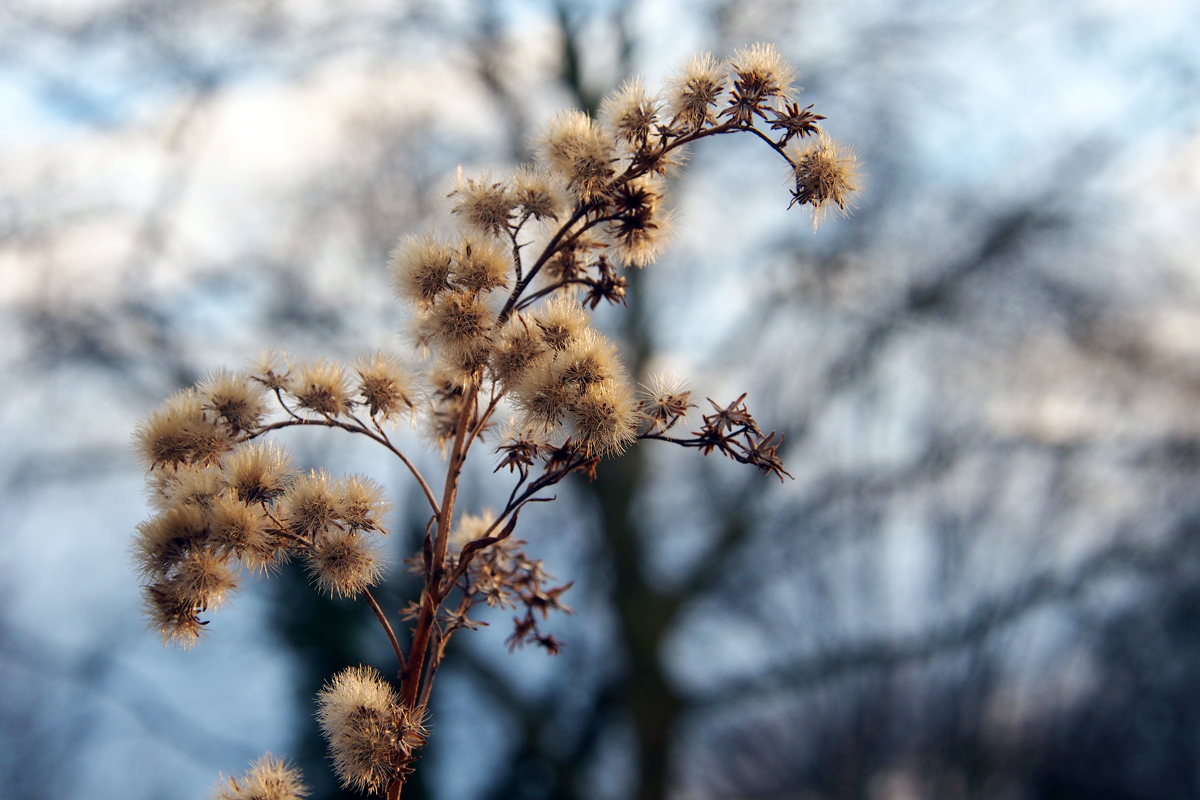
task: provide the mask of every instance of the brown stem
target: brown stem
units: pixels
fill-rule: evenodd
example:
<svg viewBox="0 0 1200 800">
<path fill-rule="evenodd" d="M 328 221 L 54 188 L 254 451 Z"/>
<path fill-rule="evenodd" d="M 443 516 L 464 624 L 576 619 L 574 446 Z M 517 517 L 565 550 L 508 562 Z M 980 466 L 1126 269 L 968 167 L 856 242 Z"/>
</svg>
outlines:
<svg viewBox="0 0 1200 800">
<path fill-rule="evenodd" d="M 398 660 L 400 675 L 405 671 L 406 664 L 404 655 L 394 631 L 376 600 L 367 588 L 363 588 L 363 593 L 368 602 L 386 633 Z"/>
</svg>

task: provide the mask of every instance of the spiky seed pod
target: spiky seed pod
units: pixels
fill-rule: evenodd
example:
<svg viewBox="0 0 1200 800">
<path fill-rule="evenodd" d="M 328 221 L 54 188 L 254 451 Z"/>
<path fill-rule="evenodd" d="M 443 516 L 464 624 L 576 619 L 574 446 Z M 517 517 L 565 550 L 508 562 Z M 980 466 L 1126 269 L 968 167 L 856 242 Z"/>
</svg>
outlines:
<svg viewBox="0 0 1200 800">
<path fill-rule="evenodd" d="M 285 492 L 293 474 L 290 454 L 276 443 L 257 441 L 240 446 L 224 460 L 223 481 L 235 494 L 238 500 L 245 504 L 271 503 Z"/>
<path fill-rule="evenodd" d="M 415 405 L 415 393 L 412 386 L 412 379 L 403 368 L 396 357 L 377 352 L 355 361 L 354 367 L 359 377 L 359 393 L 369 410 L 370 415 L 385 420 L 391 419 L 405 410 L 412 411 Z"/>
<path fill-rule="evenodd" d="M 606 230 L 619 258 L 628 266 L 644 267 L 653 262 L 669 235 L 671 228 L 671 216 L 662 210 L 662 187 L 660 181 L 652 178 L 643 178 L 627 182 L 615 195 L 614 202 L 617 218 L 608 224 Z"/>
<path fill-rule="evenodd" d="M 347 376 L 340 364 L 324 359 L 318 359 L 303 362 L 296 371 L 291 391 L 301 408 L 328 417 L 336 417 L 348 412 L 351 406 L 351 392 Z"/>
<path fill-rule="evenodd" d="M 576 394 L 573 388 L 563 383 L 553 360 L 545 359 L 533 365 L 513 391 L 515 404 L 522 413 L 522 426 L 550 428 L 558 424 L 563 418 Z"/>
<path fill-rule="evenodd" d="M 204 631 L 203 623 L 199 620 L 195 604 L 183 596 L 177 585 L 165 582 L 159 582 L 144 587 L 144 611 L 150 619 L 149 626 L 160 634 L 165 644 L 176 644 L 183 647 L 191 647 Z"/>
<path fill-rule="evenodd" d="M 593 385 L 607 380 L 619 373 L 620 365 L 614 345 L 593 329 L 588 328 L 572 340 L 570 345 L 556 356 L 554 368 L 560 382 L 572 392 L 578 395 L 584 393 Z"/>
<path fill-rule="evenodd" d="M 263 388 L 261 382 L 257 383 L 245 375 L 231 372 L 223 368 L 215 371 L 200 383 L 198 388 L 204 407 L 229 425 L 236 432 L 255 430 L 268 410 L 263 398 Z"/>
<path fill-rule="evenodd" d="M 671 124 L 690 132 L 715 123 L 714 109 L 725 87 L 729 66 L 717 60 L 709 53 L 691 56 L 669 81 L 666 87 L 667 111 L 671 116 Z"/>
<path fill-rule="evenodd" d="M 288 390 L 290 386 L 289 369 L 286 360 L 282 354 L 272 349 L 267 349 L 250 362 L 250 374 L 252 379 L 271 391 Z"/>
<path fill-rule="evenodd" d="M 218 786 L 213 795 L 213 800 L 301 800 L 309 795 L 309 791 L 303 782 L 302 775 L 298 769 L 290 767 L 285 760 L 276 758 L 269 752 L 251 764 L 250 768 L 238 779 L 231 778 Z"/>
<path fill-rule="evenodd" d="M 284 519 L 293 534 L 312 540 L 332 525 L 341 516 L 340 497 L 333 490 L 332 482 L 327 472 L 315 470 L 298 478 L 290 485 L 280 501 L 283 509 Z"/>
<path fill-rule="evenodd" d="M 421 324 L 423 336 L 431 343 L 444 349 L 471 352 L 486 348 L 490 345 L 490 335 L 495 321 L 494 314 L 476 293 L 456 290 L 443 294 L 430 310 L 428 317 Z"/>
<path fill-rule="evenodd" d="M 159 485 L 159 493 L 155 505 L 164 510 L 176 506 L 192 505 L 204 510 L 210 508 L 225 488 L 221 478 L 221 470 L 215 465 L 183 465 L 172 471 L 160 470 L 163 479 Z"/>
<path fill-rule="evenodd" d="M 857 158 L 853 152 L 846 149 L 823 133 L 802 149 L 793 146 L 787 154 L 794 165 L 793 173 L 795 188 L 791 205 L 808 204 L 812 206 L 814 228 L 835 207 L 844 215 L 852 204 L 851 196 L 858 188 Z"/>
<path fill-rule="evenodd" d="M 514 314 L 508 321 L 501 332 L 500 339 L 493 351 L 490 366 L 494 377 L 506 390 L 514 387 L 521 379 L 525 373 L 547 350 L 542 341 L 539 329 L 520 314 Z"/>
<path fill-rule="evenodd" d="M 645 386 L 645 398 L 642 404 L 642 413 L 649 423 L 651 432 L 661 432 L 671 427 L 687 413 L 688 409 L 694 407 L 691 401 L 692 393 L 679 378 L 661 373 L 652 376 L 649 385 Z"/>
<path fill-rule="evenodd" d="M 486 510 L 479 515 L 465 514 L 460 515 L 457 525 L 452 529 L 448 545 L 449 550 L 458 554 L 466 544 L 484 537 L 494 521 L 494 512 Z"/>
<path fill-rule="evenodd" d="M 559 219 L 568 205 L 561 182 L 544 170 L 539 170 L 528 167 L 522 167 L 514 171 L 511 182 L 515 200 L 524 213 L 539 221 L 548 219 L 553 220 Z"/>
<path fill-rule="evenodd" d="M 512 263 L 502 244 L 496 240 L 464 237 L 454 252 L 454 266 L 451 278 L 454 284 L 470 292 L 482 293 L 507 286 L 509 281 L 508 273 L 512 267 Z"/>
<path fill-rule="evenodd" d="M 389 255 L 389 266 L 397 295 L 402 301 L 423 309 L 433 303 L 439 294 L 450 287 L 449 280 L 453 265 L 451 248 L 430 234 L 419 237 L 409 236 L 402 239 L 398 245 Z"/>
<path fill-rule="evenodd" d="M 477 179 L 463 178 L 460 166 L 455 188 L 450 195 L 455 201 L 452 212 L 461 216 L 470 228 L 497 238 L 508 235 L 512 215 L 518 201 L 516 197 L 503 182 L 494 182 L 488 173 L 484 173 Z"/>
<path fill-rule="evenodd" d="M 387 533 L 382 522 L 391 506 L 385 499 L 382 487 L 374 481 L 363 476 L 351 475 L 338 480 L 334 489 L 341 495 L 339 503 L 341 511 L 341 519 L 348 527 L 354 530 Z"/>
<path fill-rule="evenodd" d="M 588 315 L 573 298 L 563 296 L 552 299 L 534 312 L 533 320 L 541 332 L 541 337 L 544 344 L 552 350 L 558 352 L 566 349 L 588 326 L 590 320 Z"/>
<path fill-rule="evenodd" d="M 165 580 L 189 552 L 202 547 L 208 538 L 209 533 L 204 510 L 194 504 L 171 508 L 139 524 L 133 546 L 133 554 L 141 575 L 151 581 Z"/>
<path fill-rule="evenodd" d="M 363 535 L 352 531 L 345 531 L 335 528 L 327 532 L 319 538 L 313 547 L 305 552 L 308 570 L 315 580 L 319 588 L 333 596 L 353 598 L 380 580 L 382 572 L 379 556 L 374 542 Z"/>
<path fill-rule="evenodd" d="M 636 439 L 636 433 L 640 418 L 632 393 L 623 381 L 608 380 L 590 386 L 585 393 L 571 404 L 570 412 L 575 442 L 586 455 L 606 457 L 618 454 Z"/>
<path fill-rule="evenodd" d="M 582 111 L 564 111 L 552 119 L 545 128 L 539 140 L 541 158 L 550 169 L 563 177 L 569 189 L 584 203 L 593 202 L 604 195 L 615 173 L 616 156 L 610 137 Z"/>
<path fill-rule="evenodd" d="M 722 114 L 740 123 L 749 123 L 756 115 L 766 120 L 765 107 L 782 107 L 792 96 L 795 74 L 773 45 L 759 43 L 737 50 L 731 60 L 734 85 L 728 109 Z"/>
<path fill-rule="evenodd" d="M 224 604 L 230 594 L 238 588 L 237 579 L 226 558 L 213 547 L 204 547 L 191 550 L 179 564 L 173 583 L 177 586 L 182 598 L 192 603 L 200 610 L 214 609 Z"/>
<path fill-rule="evenodd" d="M 193 463 L 212 464 L 232 446 L 232 440 L 228 431 L 215 424 L 204 412 L 202 399 L 191 388 L 174 395 L 157 410 L 141 421 L 135 431 L 134 438 L 135 447 L 144 465 L 149 470 L 162 465 L 176 465 Z"/>
<path fill-rule="evenodd" d="M 646 146 L 658 120 L 657 102 L 647 94 L 641 77 L 628 80 L 602 103 L 600 110 L 600 119 L 613 137 L 629 146 L 635 151 Z"/>
<path fill-rule="evenodd" d="M 317 718 L 330 750 L 335 772 L 344 787 L 375 793 L 384 789 L 396 773 L 398 763 L 411 754 L 412 742 L 405 739 L 410 729 L 423 735 L 423 731 L 401 707 L 396 693 L 373 668 L 360 666 L 346 669 L 336 674 L 317 696 L 318 707 Z"/>
<path fill-rule="evenodd" d="M 231 554 L 240 559 L 251 572 L 263 573 L 275 568 L 286 555 L 286 549 L 282 540 L 272 533 L 268 528 L 269 521 L 263 509 L 242 504 L 232 497 L 226 496 L 218 501 L 209 512 L 209 524 L 212 543 L 223 552 Z"/>
</svg>

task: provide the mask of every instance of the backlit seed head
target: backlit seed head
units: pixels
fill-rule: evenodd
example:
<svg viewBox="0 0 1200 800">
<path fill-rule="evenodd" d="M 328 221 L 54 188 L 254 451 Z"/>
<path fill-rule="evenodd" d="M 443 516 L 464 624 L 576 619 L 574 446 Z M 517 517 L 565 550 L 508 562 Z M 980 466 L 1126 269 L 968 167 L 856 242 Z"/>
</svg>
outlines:
<svg viewBox="0 0 1200 800">
<path fill-rule="evenodd" d="M 564 350 L 588 327 L 590 320 L 589 316 L 572 297 L 555 297 L 536 310 L 532 315 L 533 321 L 541 331 L 541 338 L 545 345 L 555 352 Z"/>
<path fill-rule="evenodd" d="M 233 497 L 227 496 L 220 499 L 209 512 L 209 525 L 212 544 L 222 552 L 231 554 L 240 559 L 253 572 L 265 572 L 276 567 L 284 555 L 281 546 L 281 540 L 268 530 L 269 521 L 262 507 L 251 507 L 239 502 Z"/>
<path fill-rule="evenodd" d="M 581 394 L 593 385 L 610 379 L 621 369 L 614 345 L 593 329 L 589 328 L 573 339 L 570 345 L 556 356 L 554 368 L 560 382 L 576 394 Z"/>
<path fill-rule="evenodd" d="M 502 182 L 494 182 L 488 173 L 484 173 L 478 178 L 464 178 L 460 166 L 454 190 L 449 194 L 455 201 L 451 212 L 461 216 L 468 226 L 481 233 L 496 237 L 507 236 L 513 213 L 518 201 L 514 193 Z"/>
<path fill-rule="evenodd" d="M 421 331 L 423 338 L 436 346 L 448 349 L 472 351 L 488 346 L 495 319 L 494 314 L 476 293 L 456 290 L 444 293 L 431 308 L 428 317 L 421 322 Z"/>
<path fill-rule="evenodd" d="M 268 753 L 251 764 L 250 769 L 239 778 L 220 782 L 213 795 L 213 800 L 301 800 L 309 795 L 309 790 L 304 784 L 299 770 L 288 766 L 285 760 L 276 758 Z"/>
<path fill-rule="evenodd" d="M 538 142 L 541 161 L 564 179 L 569 189 L 581 202 L 592 202 L 604 195 L 615 173 L 616 154 L 611 140 L 601 127 L 582 112 L 573 110 L 560 113 L 547 124 Z"/>
<path fill-rule="evenodd" d="M 285 492 L 293 474 L 290 456 L 286 450 L 274 442 L 253 441 L 237 448 L 224 461 L 223 479 L 225 484 L 233 491 L 239 501 L 246 504 L 271 503 Z"/>
<path fill-rule="evenodd" d="M 142 576 L 150 581 L 161 581 L 174 572 L 180 562 L 191 552 L 204 546 L 208 539 L 209 533 L 205 511 L 197 505 L 184 505 L 171 508 L 139 524 L 133 546 L 134 559 Z"/>
<path fill-rule="evenodd" d="M 173 582 L 177 585 L 181 596 L 192 603 L 200 610 L 213 609 L 223 605 L 229 594 L 237 589 L 238 583 L 234 573 L 226 557 L 211 546 L 192 550 L 180 562 Z"/>
<path fill-rule="evenodd" d="M 341 494 L 339 503 L 342 521 L 352 530 L 386 533 L 382 523 L 391 506 L 385 499 L 382 487 L 374 481 L 363 476 L 351 475 L 340 479 L 335 485 L 335 490 Z"/>
<path fill-rule="evenodd" d="M 662 184 L 660 180 L 648 178 L 626 182 L 614 196 L 614 206 L 617 216 L 606 228 L 608 237 L 621 261 L 628 266 L 643 267 L 653 262 L 670 234 L 671 220 L 670 214 L 662 210 Z"/>
<path fill-rule="evenodd" d="M 563 382 L 553 360 L 547 359 L 538 362 L 529 369 L 521 381 L 513 390 L 513 401 L 522 413 L 521 426 L 550 428 L 557 425 L 563 418 L 576 396 L 575 389 Z"/>
<path fill-rule="evenodd" d="M 385 788 L 395 774 L 398 757 L 411 755 L 411 747 L 403 741 L 410 728 L 419 729 L 400 706 L 396 693 L 375 670 L 369 667 L 355 667 L 341 671 L 319 692 L 317 718 L 329 748 L 335 771 L 343 787 L 369 792 L 378 792 Z"/>
<path fill-rule="evenodd" d="M 348 412 L 351 406 L 350 387 L 346 374 L 340 364 L 323 358 L 304 362 L 296 369 L 291 391 L 300 407 L 326 417 L 336 417 Z"/>
<path fill-rule="evenodd" d="M 457 524 L 452 530 L 448 544 L 449 549 L 455 553 L 461 552 L 462 548 L 468 543 L 484 537 L 494 521 L 494 513 L 486 509 L 481 515 L 464 514 L 460 516 Z"/>
<path fill-rule="evenodd" d="M 567 207 L 568 201 L 562 181 L 544 169 L 536 169 L 529 167 L 521 167 L 514 172 L 512 177 L 513 195 L 521 211 L 539 221 L 559 219 Z"/>
<path fill-rule="evenodd" d="M 858 179 L 857 159 L 854 153 L 822 133 L 801 150 L 798 144 L 789 149 L 788 155 L 794 165 L 793 174 L 795 185 L 792 204 L 807 204 L 813 207 L 813 224 L 815 228 L 824 217 L 835 208 L 844 215 L 853 204 L 852 195 L 858 188 Z"/>
<path fill-rule="evenodd" d="M 667 113 L 671 115 L 672 124 L 677 124 L 688 132 L 715 123 L 714 110 L 726 85 L 728 70 L 728 65 L 715 59 L 710 53 L 691 56 L 666 85 Z"/>
<path fill-rule="evenodd" d="M 739 91 L 750 91 L 763 98 L 775 98 L 786 99 L 791 97 L 796 74 L 772 44 L 757 43 L 734 52 L 731 62 L 734 79 Z"/>
<path fill-rule="evenodd" d="M 157 410 L 141 421 L 135 431 L 134 442 L 137 453 L 148 470 L 163 465 L 169 466 L 194 463 L 212 464 L 232 446 L 232 439 L 228 431 L 217 425 L 205 413 L 202 399 L 192 388 L 175 394 Z"/>
<path fill-rule="evenodd" d="M 606 128 L 614 138 L 637 150 L 648 143 L 658 121 L 657 101 L 648 95 L 641 78 L 634 78 L 627 81 L 603 102 L 600 109 L 600 118 Z"/>
<path fill-rule="evenodd" d="M 392 418 L 406 410 L 410 412 L 414 409 L 416 396 L 411 377 L 394 356 L 376 352 L 355 362 L 354 367 L 359 379 L 359 395 L 367 406 L 371 416 L 387 420 Z"/>
<path fill-rule="evenodd" d="M 636 439 L 637 427 L 641 419 L 631 391 L 623 381 L 609 380 L 590 386 L 585 393 L 573 402 L 570 409 L 573 437 L 578 446 L 588 455 L 605 457 L 619 454 Z"/>
<path fill-rule="evenodd" d="M 494 378 L 506 389 L 515 386 L 534 362 L 540 358 L 547 350 L 542 341 L 539 329 L 519 313 L 510 317 L 501 332 L 500 339 L 493 351 L 490 365 Z"/>
<path fill-rule="evenodd" d="M 450 288 L 449 280 L 453 266 L 451 247 L 429 234 L 419 237 L 409 236 L 402 239 L 389 255 L 389 266 L 397 296 L 403 301 L 419 308 L 425 308 L 434 301 L 440 293 Z"/>
<path fill-rule="evenodd" d="M 333 489 L 333 482 L 325 471 L 312 471 L 294 480 L 280 500 L 285 521 L 295 535 L 312 540 L 331 526 L 341 516 L 340 497 Z"/>
<path fill-rule="evenodd" d="M 248 376 L 219 368 L 200 383 L 198 389 L 203 402 L 203 407 L 230 426 L 234 432 L 253 430 L 259 425 L 267 410 L 263 397 L 263 384 L 254 381 Z"/>
<path fill-rule="evenodd" d="M 692 392 L 679 378 L 660 373 L 651 377 L 649 385 L 645 386 L 645 398 L 642 404 L 643 415 L 649 421 L 651 432 L 661 432 L 671 427 L 687 413 L 688 409 L 694 407 L 691 401 Z"/>
<path fill-rule="evenodd" d="M 451 278 L 454 284 L 467 291 L 481 293 L 507 286 L 512 263 L 502 244 L 494 239 L 463 237 L 454 254 L 454 266 Z"/>
<path fill-rule="evenodd" d="M 285 358 L 281 353 L 269 348 L 250 361 L 250 377 L 270 391 L 286 390 L 290 387 L 289 376 L 289 368 Z"/>
<path fill-rule="evenodd" d="M 203 623 L 199 620 L 196 606 L 190 599 L 185 597 L 176 584 L 160 582 L 144 587 L 144 609 L 149 619 L 149 626 L 160 634 L 165 644 L 174 644 L 184 647 L 192 647 L 204 631 Z"/>
<path fill-rule="evenodd" d="M 344 531 L 336 528 L 328 531 L 319 538 L 314 546 L 305 552 L 309 572 L 315 579 L 319 588 L 333 596 L 352 598 L 379 581 L 382 574 L 380 559 L 374 541 L 354 531 Z"/>
<path fill-rule="evenodd" d="M 221 470 L 215 465 L 197 465 L 183 465 L 173 471 L 163 470 L 158 471 L 163 477 L 160 485 L 160 490 L 155 505 L 162 509 L 187 505 L 192 505 L 204 510 L 209 509 L 225 489 L 221 476 Z"/>
</svg>

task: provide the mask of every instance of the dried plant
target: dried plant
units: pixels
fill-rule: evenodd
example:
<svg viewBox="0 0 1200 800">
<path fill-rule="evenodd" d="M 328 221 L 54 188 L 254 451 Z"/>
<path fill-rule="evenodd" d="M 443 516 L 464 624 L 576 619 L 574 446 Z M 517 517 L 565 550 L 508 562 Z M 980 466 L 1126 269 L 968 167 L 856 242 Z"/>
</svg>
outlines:
<svg viewBox="0 0 1200 800">
<path fill-rule="evenodd" d="M 247 573 L 269 574 L 289 559 L 302 559 L 319 591 L 369 603 L 396 656 L 395 684 L 369 668 L 351 666 L 331 678 L 319 695 L 319 720 L 342 784 L 396 798 L 426 737 L 424 722 L 435 676 L 453 633 L 480 624 L 469 615 L 478 604 L 517 610 L 509 648 L 534 645 L 556 654 L 563 645 L 542 627 L 551 611 L 568 610 L 541 561 L 529 557 L 515 532 L 521 511 L 574 471 L 592 477 L 601 461 L 646 438 L 718 453 L 779 477 L 786 475 L 774 433 L 764 434 L 740 397 L 701 416 L 697 431 L 682 436 L 693 394 L 674 378 L 656 376 L 639 399 L 629 384 L 614 345 L 592 326 L 589 308 L 625 300 L 624 268 L 650 265 L 671 229 L 663 180 L 682 164 L 687 146 L 709 136 L 742 132 L 759 137 L 786 161 L 795 186 L 791 203 L 811 206 L 814 223 L 832 208 L 845 213 L 855 185 L 854 158 L 819 131 L 821 116 L 795 102 L 794 75 L 772 47 L 756 44 L 723 63 L 707 55 L 689 60 L 656 98 L 632 80 L 604 102 L 597 120 L 573 110 L 551 119 L 538 142 L 538 160 L 504 179 L 459 176 L 451 197 L 461 232 L 449 240 L 427 234 L 403 239 L 390 258 L 397 295 L 411 314 L 407 335 L 424 361 L 412 368 L 390 353 L 372 353 L 347 368 L 327 360 L 291 360 L 270 352 L 243 374 L 222 370 L 170 399 L 140 424 L 134 440 L 148 473 L 155 515 L 138 527 L 134 548 L 152 624 L 166 641 L 191 646 L 206 628 L 201 615 L 222 605 Z M 287 451 L 265 436 L 298 425 L 338 429 L 370 438 L 403 462 L 424 495 L 430 511 L 421 551 L 406 563 L 423 585 L 419 600 L 398 614 L 412 627 L 405 646 L 370 590 L 383 576 L 379 548 L 388 509 L 381 486 L 366 477 L 295 472 Z M 456 514 L 457 489 L 467 457 L 495 431 L 496 468 L 514 480 L 500 513 Z M 218 790 L 218 797 L 297 798 L 305 794 L 296 772 L 268 756 Z M 388 431 L 402 417 L 420 421 L 447 460 L 439 491 L 406 456 Z M 501 430 L 492 425 L 500 413 L 511 417 Z"/>
</svg>

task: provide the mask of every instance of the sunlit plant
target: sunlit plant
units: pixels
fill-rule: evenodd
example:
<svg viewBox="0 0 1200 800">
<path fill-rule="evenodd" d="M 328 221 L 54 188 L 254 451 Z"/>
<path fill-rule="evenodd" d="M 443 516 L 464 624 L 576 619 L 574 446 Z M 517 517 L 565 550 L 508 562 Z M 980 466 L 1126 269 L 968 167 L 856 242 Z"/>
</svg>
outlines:
<svg viewBox="0 0 1200 800">
<path fill-rule="evenodd" d="M 216 371 L 196 386 L 178 393 L 140 424 L 134 440 L 148 472 L 154 515 L 137 527 L 135 552 L 151 623 L 167 642 L 191 646 L 206 628 L 201 616 L 224 604 L 245 573 L 268 575 L 289 559 L 302 561 L 319 591 L 369 604 L 398 661 L 394 677 L 353 665 L 332 676 L 318 697 L 318 718 L 342 785 L 397 798 L 427 735 L 425 720 L 434 679 L 452 634 L 479 624 L 470 614 L 480 604 L 517 610 L 509 646 L 535 645 L 555 654 L 563 645 L 543 627 L 550 611 L 563 610 L 563 592 L 514 535 L 521 511 L 574 471 L 592 477 L 602 461 L 647 438 L 721 454 L 783 478 L 776 436 L 761 431 L 740 396 L 725 406 L 714 402 L 686 434 L 693 395 L 678 380 L 660 375 L 636 396 L 613 344 L 592 326 L 591 312 L 601 303 L 623 303 L 627 283 L 621 271 L 653 263 L 671 229 L 663 181 L 681 166 L 687 146 L 710 136 L 744 132 L 760 138 L 786 161 L 793 184 L 792 203 L 811 207 L 814 223 L 830 210 L 845 211 L 855 186 L 855 159 L 817 128 L 823 117 L 795 102 L 794 75 L 771 46 L 754 45 L 721 62 L 706 54 L 689 60 L 655 97 L 636 79 L 604 101 L 597 120 L 575 110 L 561 113 L 547 124 L 537 142 L 537 161 L 504 178 L 459 176 L 451 196 L 460 231 L 448 240 L 427 233 L 402 239 L 389 260 L 396 291 L 411 319 L 405 331 L 412 357 L 372 352 L 351 365 L 268 354 L 246 372 Z M 368 477 L 297 471 L 273 433 L 299 426 L 322 426 L 368 437 L 402 462 L 423 494 L 429 514 L 421 549 L 406 563 L 422 587 L 419 601 L 395 613 L 381 607 L 370 591 L 383 577 L 380 547 L 389 508 L 382 487 Z M 217 798 L 283 800 L 306 794 L 297 771 L 267 754 L 244 775 L 219 784 Z M 500 512 L 465 513 L 455 506 L 460 477 L 470 454 L 491 458 L 513 485 Z M 437 481 L 425 477 L 393 437 L 395 421 L 417 420 L 446 460 Z M 409 623 L 399 636 L 392 622 Z"/>
</svg>

